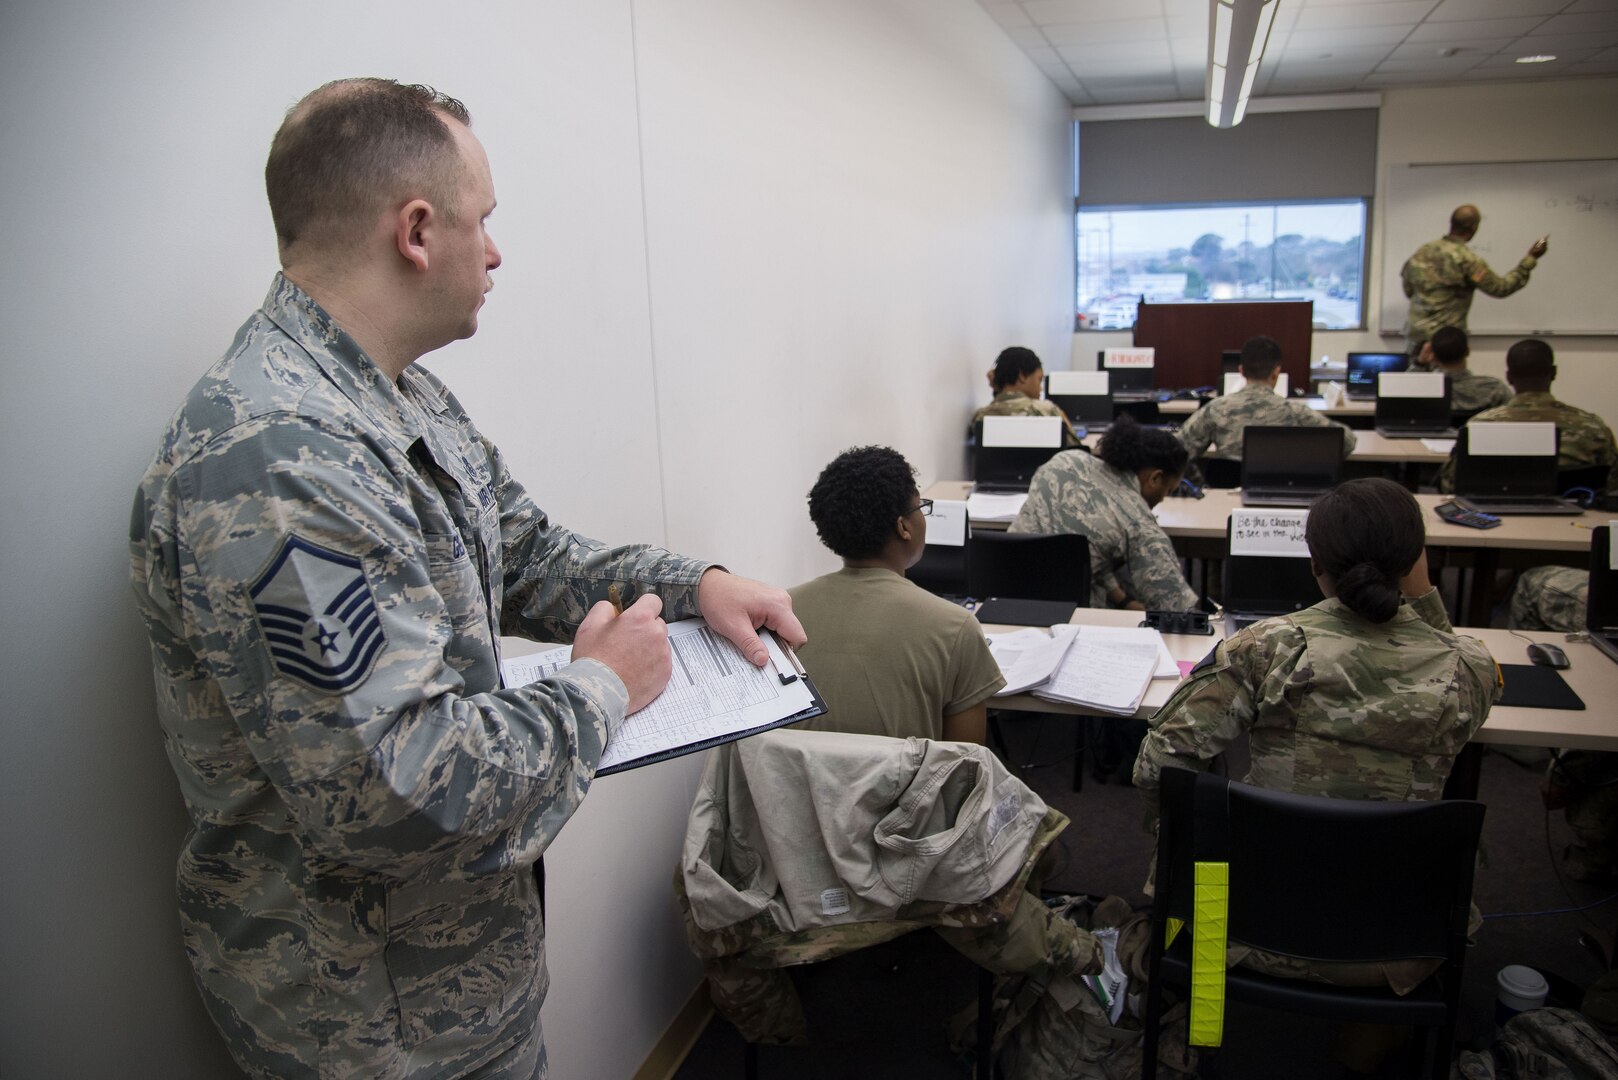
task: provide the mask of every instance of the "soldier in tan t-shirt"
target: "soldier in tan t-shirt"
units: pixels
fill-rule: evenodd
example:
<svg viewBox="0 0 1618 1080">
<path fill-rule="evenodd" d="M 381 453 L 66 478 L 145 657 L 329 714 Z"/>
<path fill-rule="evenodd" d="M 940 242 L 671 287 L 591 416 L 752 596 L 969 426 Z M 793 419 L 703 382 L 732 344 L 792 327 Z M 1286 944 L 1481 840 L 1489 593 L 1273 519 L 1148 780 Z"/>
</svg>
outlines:
<svg viewBox="0 0 1618 1080">
<path fill-rule="evenodd" d="M 986 700 L 1006 684 L 975 618 L 964 609 L 924 591 L 902 575 L 922 554 L 931 502 L 920 498 L 912 469 L 898 452 L 882 446 L 848 449 L 824 469 L 808 496 L 810 515 L 823 542 L 844 561 L 843 569 L 789 589 L 796 613 L 811 641 L 799 654 L 829 708 L 827 713 L 800 726 L 831 731 L 983 743 L 986 724 Z"/>
</svg>

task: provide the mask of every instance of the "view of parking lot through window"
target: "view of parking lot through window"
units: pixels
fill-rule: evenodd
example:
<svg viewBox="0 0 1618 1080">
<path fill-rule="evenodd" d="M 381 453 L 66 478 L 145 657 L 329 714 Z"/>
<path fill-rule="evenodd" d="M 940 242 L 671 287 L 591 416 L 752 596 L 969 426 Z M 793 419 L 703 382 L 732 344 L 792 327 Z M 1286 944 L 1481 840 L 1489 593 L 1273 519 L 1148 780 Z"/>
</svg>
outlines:
<svg viewBox="0 0 1618 1080">
<path fill-rule="evenodd" d="M 1362 199 L 1330 202 L 1202 205 L 1166 207 L 1081 207 L 1076 214 L 1077 286 L 1077 324 L 1080 329 L 1128 329 L 1134 325 L 1137 301 L 1272 299 L 1311 299 L 1316 329 L 1353 329 L 1363 326 L 1363 239 L 1367 206 Z"/>
</svg>

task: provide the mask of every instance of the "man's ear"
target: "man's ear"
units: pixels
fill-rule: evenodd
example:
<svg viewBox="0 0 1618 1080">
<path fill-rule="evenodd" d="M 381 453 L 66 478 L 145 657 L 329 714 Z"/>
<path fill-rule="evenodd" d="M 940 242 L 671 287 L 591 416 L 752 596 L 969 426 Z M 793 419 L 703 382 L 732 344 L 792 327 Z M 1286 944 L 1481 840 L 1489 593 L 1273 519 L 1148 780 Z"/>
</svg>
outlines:
<svg viewBox="0 0 1618 1080">
<path fill-rule="evenodd" d="M 431 231 L 436 225 L 436 214 L 430 203 L 421 199 L 414 199 L 402 206 L 397 212 L 395 220 L 395 239 L 398 250 L 402 257 L 418 271 L 425 272 L 429 267 L 428 241 Z"/>
<path fill-rule="evenodd" d="M 913 533 L 908 521 L 908 515 L 902 515 L 896 519 L 895 528 L 896 535 L 900 538 L 901 541 L 908 542 L 911 540 Z"/>
</svg>

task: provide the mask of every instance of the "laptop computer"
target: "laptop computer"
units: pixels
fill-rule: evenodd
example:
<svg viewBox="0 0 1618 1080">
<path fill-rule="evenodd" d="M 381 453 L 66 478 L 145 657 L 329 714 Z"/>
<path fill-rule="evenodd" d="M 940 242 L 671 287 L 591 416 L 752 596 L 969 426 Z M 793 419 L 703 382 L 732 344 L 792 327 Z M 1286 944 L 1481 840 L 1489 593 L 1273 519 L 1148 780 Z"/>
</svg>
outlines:
<svg viewBox="0 0 1618 1080">
<path fill-rule="evenodd" d="M 1217 385 L 1223 386 L 1229 374 L 1239 374 L 1242 353 L 1240 349 L 1226 349 L 1221 351 L 1220 358 L 1220 377 Z"/>
<path fill-rule="evenodd" d="M 1074 426 L 1092 432 L 1105 431 L 1111 424 L 1114 414 L 1109 371 L 1088 371 L 1051 372 L 1046 375 L 1044 396 L 1063 410 Z"/>
<path fill-rule="evenodd" d="M 1582 515 L 1583 507 L 1557 496 L 1559 435 L 1553 422 L 1501 422 L 1497 423 L 1470 423 L 1461 430 L 1455 446 L 1455 501 L 1464 508 L 1497 515 L 1524 514 Z"/>
<path fill-rule="evenodd" d="M 1374 400 L 1377 395 L 1377 376 L 1383 372 L 1405 372 L 1409 367 L 1408 357 L 1401 353 L 1349 352 L 1347 356 L 1345 368 L 1347 379 L 1345 394 L 1349 400 Z"/>
<path fill-rule="evenodd" d="M 1283 506 L 1306 507 L 1319 495 L 1336 485 L 1341 478 L 1344 450 L 1343 432 L 1337 427 L 1255 426 L 1244 428 L 1241 493 L 1243 506 Z"/>
<path fill-rule="evenodd" d="M 1273 510 L 1234 510 L 1227 522 L 1227 554 L 1223 567 L 1223 601 L 1227 636 L 1261 619 L 1295 612 L 1318 602 L 1323 595 L 1311 570 L 1308 550 L 1303 538 L 1306 510 L 1277 509 Z"/>
<path fill-rule="evenodd" d="M 1457 430 L 1451 425 L 1450 404 L 1451 389 L 1447 378 L 1440 372 L 1384 372 L 1379 375 L 1375 407 L 1374 426 L 1377 433 L 1389 438 L 1454 438 Z"/>
<path fill-rule="evenodd" d="M 1591 530 L 1590 567 L 1585 624 L 1591 643 L 1611 659 L 1618 663 L 1618 569 L 1613 569 L 1610 526 L 1602 525 Z"/>
<path fill-rule="evenodd" d="M 1110 392 L 1116 398 L 1121 396 L 1143 398 L 1153 393 L 1156 387 L 1154 366 L 1155 360 L 1155 349 L 1148 347 L 1120 347 L 1098 350 L 1098 368 L 1109 373 Z"/>
<path fill-rule="evenodd" d="M 985 416 L 975 425 L 976 449 L 973 455 L 974 490 L 990 493 L 1026 492 L 1034 472 L 1063 447 L 1063 424 L 1061 418 L 1052 416 Z"/>
</svg>

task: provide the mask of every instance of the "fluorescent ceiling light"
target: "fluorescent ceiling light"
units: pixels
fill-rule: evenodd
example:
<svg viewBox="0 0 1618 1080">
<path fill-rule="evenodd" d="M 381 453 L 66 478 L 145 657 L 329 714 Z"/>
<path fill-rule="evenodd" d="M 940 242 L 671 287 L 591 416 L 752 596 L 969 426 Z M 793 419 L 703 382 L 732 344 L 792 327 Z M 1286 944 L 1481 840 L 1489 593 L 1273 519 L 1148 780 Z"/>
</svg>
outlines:
<svg viewBox="0 0 1618 1080">
<path fill-rule="evenodd" d="M 1550 62 L 1558 58 L 1553 54 L 1535 54 L 1516 58 L 1515 63 L 1522 64 L 1534 64 Z"/>
<path fill-rule="evenodd" d="M 1207 79 L 1208 118 L 1212 126 L 1226 128 L 1234 126 L 1240 122 L 1253 89 L 1279 0 L 1211 0 L 1210 19 L 1210 44 Z"/>
</svg>

